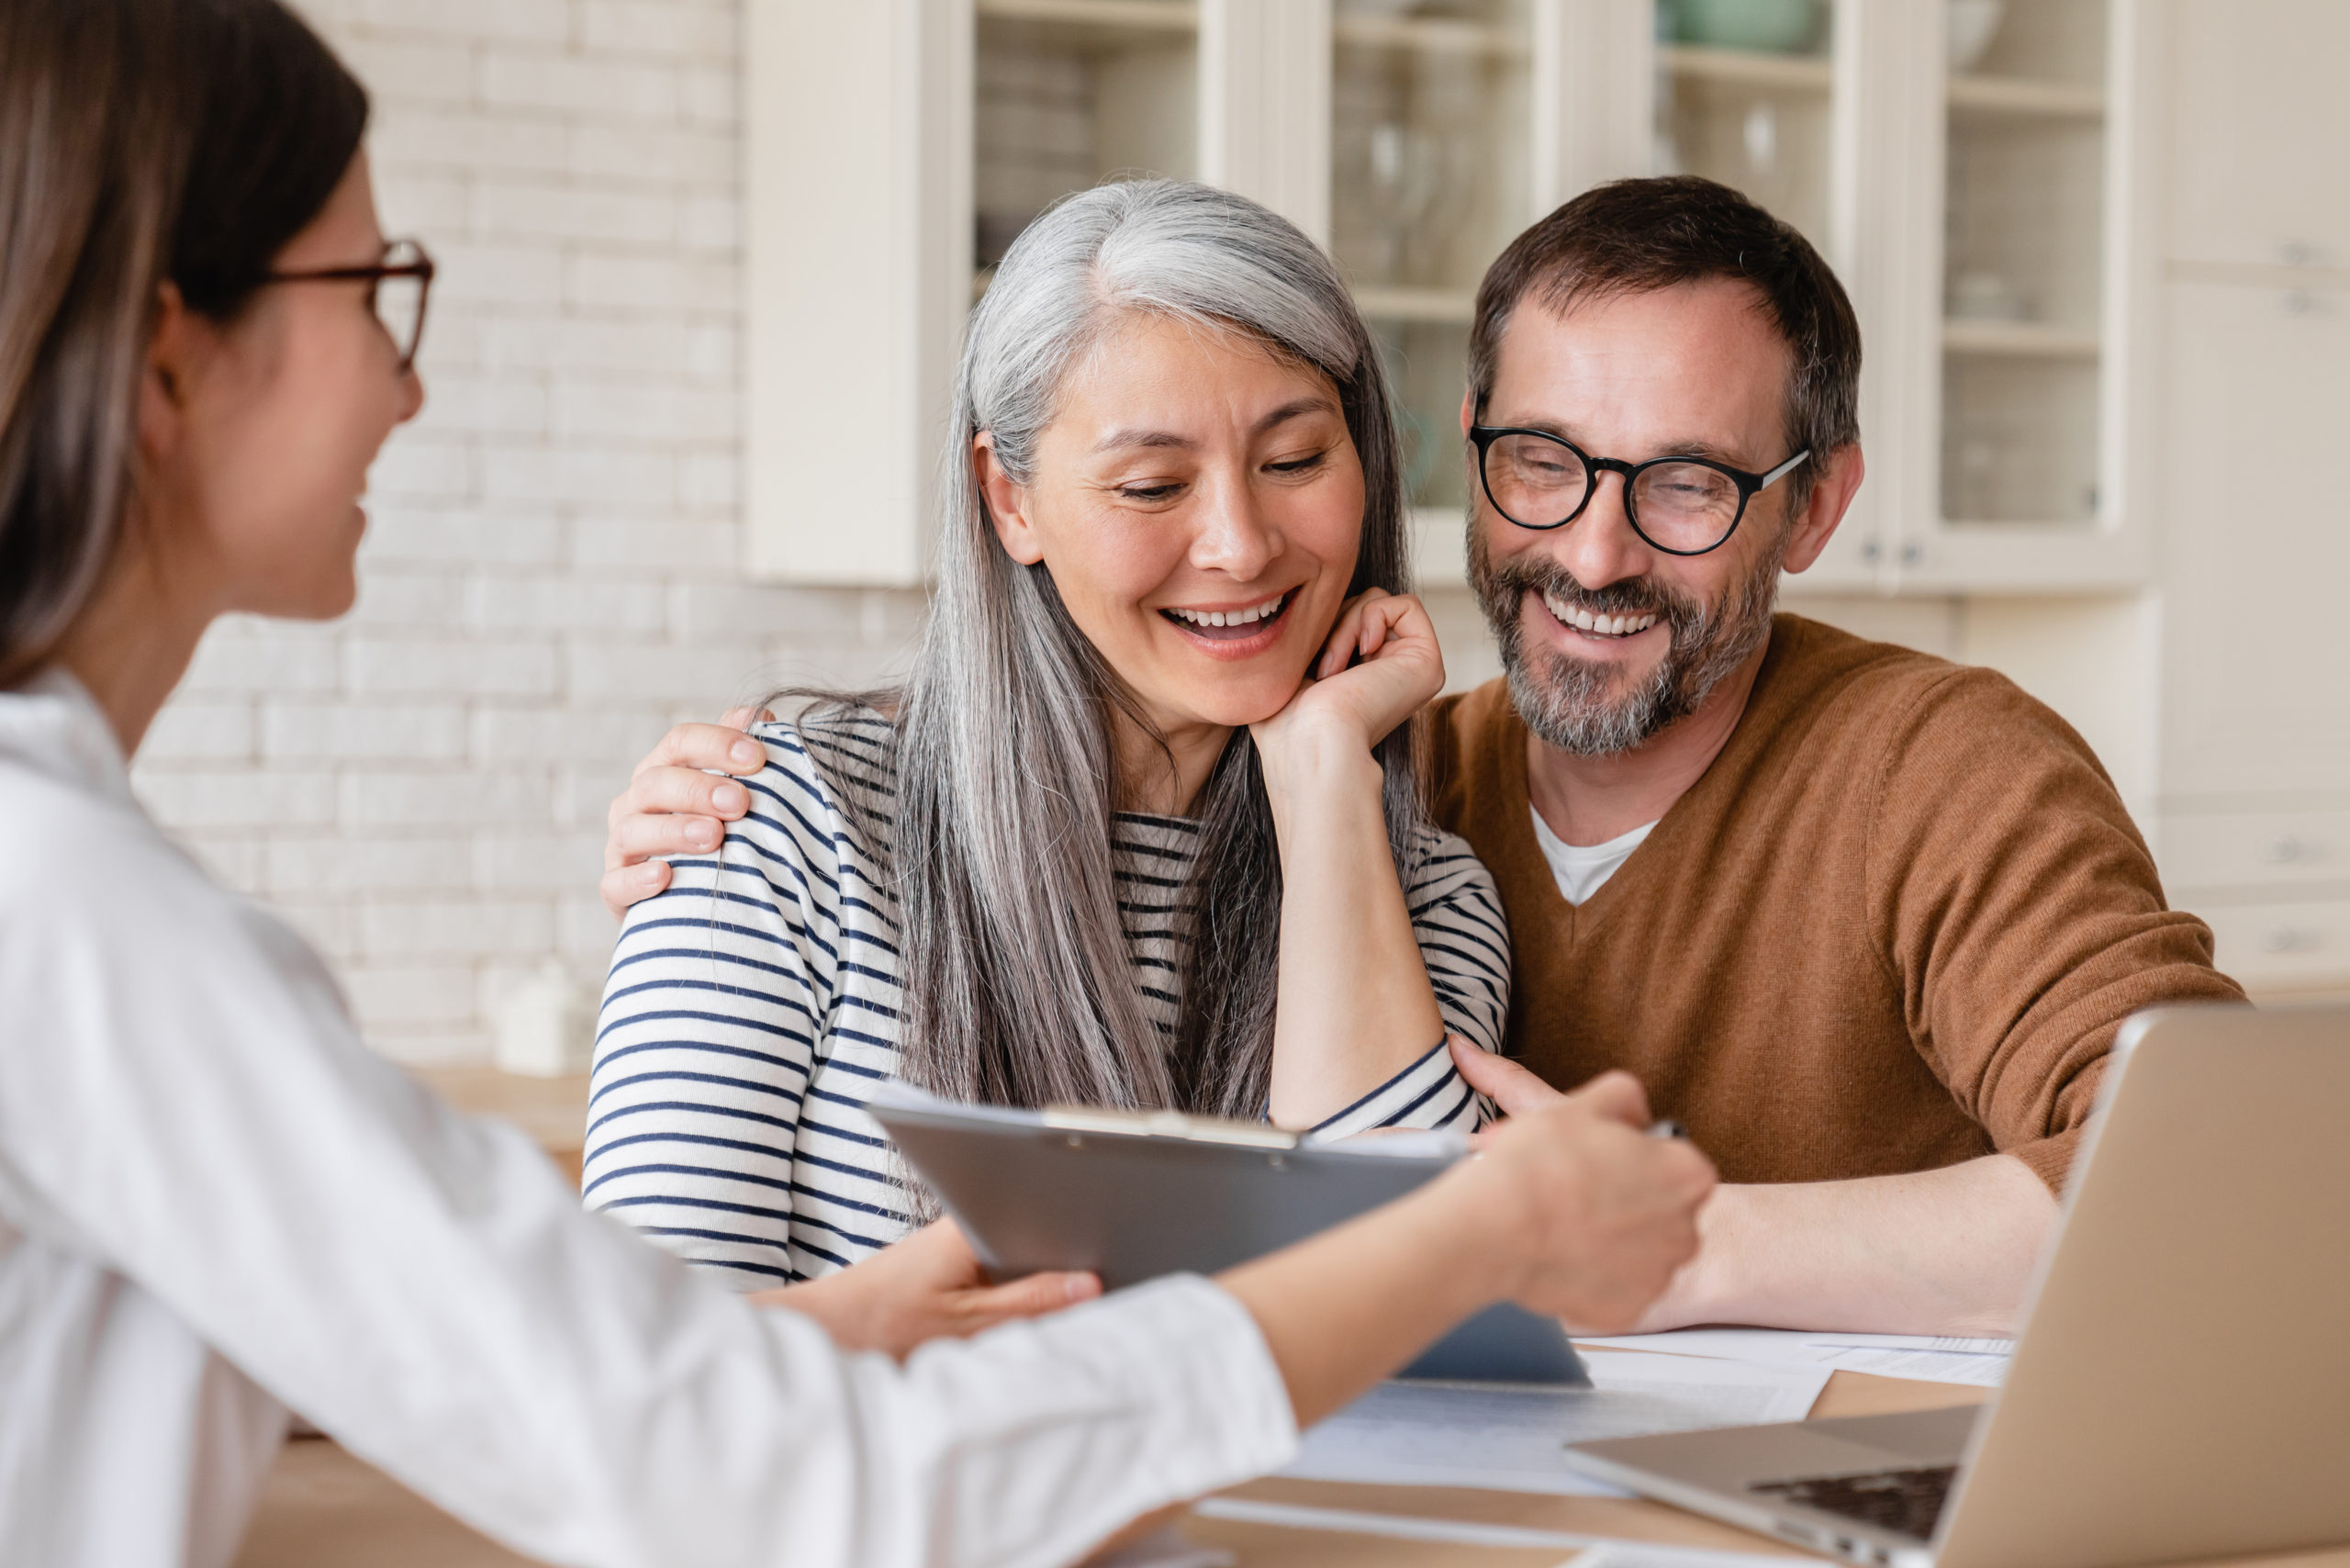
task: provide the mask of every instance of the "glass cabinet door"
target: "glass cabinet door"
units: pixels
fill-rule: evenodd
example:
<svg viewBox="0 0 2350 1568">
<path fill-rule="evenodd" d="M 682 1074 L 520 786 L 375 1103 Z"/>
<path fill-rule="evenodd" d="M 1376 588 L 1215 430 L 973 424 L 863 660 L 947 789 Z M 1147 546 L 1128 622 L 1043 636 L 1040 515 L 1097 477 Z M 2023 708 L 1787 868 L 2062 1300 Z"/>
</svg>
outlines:
<svg viewBox="0 0 2350 1568">
<path fill-rule="evenodd" d="M 1655 93 L 1655 174 L 1696 174 L 1728 185 L 1798 229 L 1824 253 L 1829 252 L 1834 69 L 1830 55 L 1834 7 L 1830 0 L 1658 0 L 1655 15 L 1660 57 Z"/>
<path fill-rule="evenodd" d="M 1530 221 L 1529 25 L 1526 0 L 1336 0 L 1332 18 L 1331 248 L 1386 355 L 1404 432 L 1407 487 L 1415 509 L 1435 509 L 1429 524 L 1457 537 L 1465 494 L 1458 423 L 1474 290 L 1494 256 Z"/>
<path fill-rule="evenodd" d="M 973 114 L 975 294 L 1022 230 L 1057 198 L 1121 174 L 1193 177 L 1197 167 L 1197 7 L 1181 0 L 978 0 Z"/>
<path fill-rule="evenodd" d="M 2106 90 L 2109 22 L 2105 0 L 1950 0 L 1942 289 L 1941 513 L 1946 524 L 2092 524 L 2099 518 L 2101 330 L 2106 278 Z"/>
</svg>

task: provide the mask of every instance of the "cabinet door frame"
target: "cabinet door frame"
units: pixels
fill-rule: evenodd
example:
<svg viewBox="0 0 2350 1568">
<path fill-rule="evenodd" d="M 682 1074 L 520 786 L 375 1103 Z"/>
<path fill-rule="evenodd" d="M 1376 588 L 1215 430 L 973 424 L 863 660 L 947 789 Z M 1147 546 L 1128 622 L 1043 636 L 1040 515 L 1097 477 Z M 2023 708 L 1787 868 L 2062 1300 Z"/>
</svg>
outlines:
<svg viewBox="0 0 2350 1568">
<path fill-rule="evenodd" d="M 744 19 L 744 569 L 753 580 L 828 586 L 919 586 L 933 576 L 939 453 L 972 277 L 972 108 L 975 33 L 973 0 L 746 0 Z"/>
<path fill-rule="evenodd" d="M 1899 75 L 1863 75 L 1861 91 L 1878 100 L 1865 113 L 1871 134 L 1901 140 L 1902 151 L 1863 176 L 1863 207 L 1909 234 L 1900 260 L 1871 282 L 1891 292 L 1875 302 L 1879 334 L 1897 344 L 1887 409 L 1896 429 L 1894 533 L 1884 583 L 1888 591 L 1933 594 L 2121 592 L 2142 588 L 2152 579 L 2159 520 L 2154 503 L 2160 393 L 2162 181 L 2169 28 L 2161 0 L 2109 0 L 2105 86 L 2098 518 L 2090 524 L 1953 524 L 1942 518 L 1942 326 L 1947 115 L 1942 0 L 1856 0 L 1852 8 L 1874 21 L 1897 9 L 1906 13 L 1906 47 L 1875 63 Z"/>
</svg>

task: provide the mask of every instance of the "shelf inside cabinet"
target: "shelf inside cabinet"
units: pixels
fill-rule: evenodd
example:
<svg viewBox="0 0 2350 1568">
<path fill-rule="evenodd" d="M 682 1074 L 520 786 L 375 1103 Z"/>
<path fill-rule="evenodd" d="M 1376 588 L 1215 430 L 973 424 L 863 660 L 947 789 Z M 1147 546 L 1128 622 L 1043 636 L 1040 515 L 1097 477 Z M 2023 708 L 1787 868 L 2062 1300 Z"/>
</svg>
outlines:
<svg viewBox="0 0 2350 1568">
<path fill-rule="evenodd" d="M 1670 45 L 1660 50 L 1665 66 L 1676 75 L 1687 78 L 1779 90 L 1827 94 L 1833 86 L 1833 66 L 1826 58 L 1686 45 Z"/>
<path fill-rule="evenodd" d="M 1948 101 L 1954 111 L 1990 115 L 2096 120 L 2103 118 L 2106 106 L 2105 95 L 2100 88 L 2022 77 L 1961 74 L 1949 79 Z"/>
<path fill-rule="evenodd" d="M 1195 32 L 1199 25 L 1199 6 L 1191 0 L 976 0 L 976 16 L 988 20 L 1044 23 L 1061 26 L 1169 33 Z"/>
<path fill-rule="evenodd" d="M 1358 308 L 1364 317 L 1407 322 L 1468 324 L 1473 319 L 1475 293 L 1472 289 L 1393 286 L 1370 286 L 1352 290 Z"/>
<path fill-rule="evenodd" d="M 1953 319 L 1944 320 L 1941 336 L 1945 353 L 1955 354 L 2060 359 L 2098 357 L 2101 348 L 2097 331 L 2038 322 L 1998 319 Z"/>
<path fill-rule="evenodd" d="M 1519 28 L 1466 19 L 1439 17 L 1339 16 L 1332 23 L 1333 39 L 1339 46 L 1517 57 L 1528 53 L 1527 43 Z"/>
</svg>

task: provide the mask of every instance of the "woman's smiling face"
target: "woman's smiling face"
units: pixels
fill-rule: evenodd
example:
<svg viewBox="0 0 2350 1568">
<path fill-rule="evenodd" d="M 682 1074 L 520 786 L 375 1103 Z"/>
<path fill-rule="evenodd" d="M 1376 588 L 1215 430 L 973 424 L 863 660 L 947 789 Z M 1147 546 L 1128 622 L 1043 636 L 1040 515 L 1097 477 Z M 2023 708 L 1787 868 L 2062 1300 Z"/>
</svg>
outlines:
<svg viewBox="0 0 2350 1568">
<path fill-rule="evenodd" d="M 1044 564 L 1076 623 L 1164 734 L 1201 725 L 1238 726 L 1270 718 L 1293 697 L 1335 621 L 1354 572 L 1362 530 L 1366 483 L 1334 383 L 1318 370 L 1278 355 L 1251 336 L 1156 316 L 1132 315 L 1106 333 L 1064 381 L 1054 420 L 1039 439 L 1030 483 L 1016 485 L 1002 471 L 984 433 L 975 445 L 978 471 L 999 539 L 1015 561 Z"/>
</svg>

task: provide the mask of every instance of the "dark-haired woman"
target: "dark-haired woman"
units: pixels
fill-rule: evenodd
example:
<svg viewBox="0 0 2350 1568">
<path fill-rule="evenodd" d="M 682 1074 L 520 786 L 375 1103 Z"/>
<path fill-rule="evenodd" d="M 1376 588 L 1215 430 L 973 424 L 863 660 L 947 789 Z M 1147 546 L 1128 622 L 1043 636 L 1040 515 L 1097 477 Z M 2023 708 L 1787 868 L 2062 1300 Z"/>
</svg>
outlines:
<svg viewBox="0 0 2350 1568">
<path fill-rule="evenodd" d="M 1597 1322 L 1628 1322 L 1692 1249 L 1703 1161 L 1636 1135 L 1640 1095 L 1624 1081 L 1491 1140 L 1488 1154 L 1390 1209 L 1213 1282 L 1185 1277 L 892 1361 L 921 1340 L 1091 1294 L 1066 1277 L 986 1291 L 951 1228 L 759 1307 L 717 1290 L 578 1203 L 518 1134 L 453 1114 L 363 1047 L 322 965 L 286 927 L 212 883 L 139 809 L 124 767 L 213 617 L 231 610 L 327 618 L 350 605 L 366 471 L 381 442 L 422 399 L 412 360 L 429 263 L 384 243 L 359 146 L 367 107 L 360 88 L 276 0 L 10 0 L 0 7 L 0 1563 L 52 1568 L 225 1563 L 293 1409 L 449 1509 L 525 1552 L 580 1565 L 1067 1562 L 1135 1516 L 1281 1462 L 1295 1432 L 1470 1311 L 1500 1297 Z"/>
</svg>

